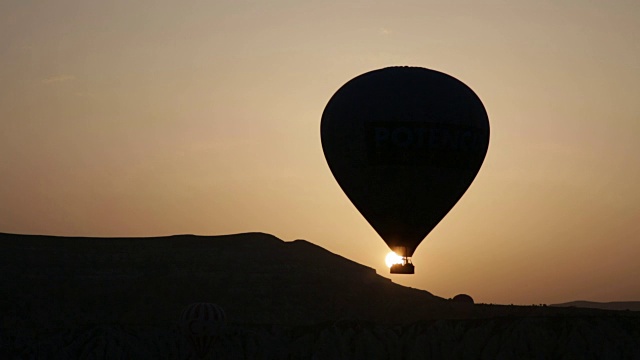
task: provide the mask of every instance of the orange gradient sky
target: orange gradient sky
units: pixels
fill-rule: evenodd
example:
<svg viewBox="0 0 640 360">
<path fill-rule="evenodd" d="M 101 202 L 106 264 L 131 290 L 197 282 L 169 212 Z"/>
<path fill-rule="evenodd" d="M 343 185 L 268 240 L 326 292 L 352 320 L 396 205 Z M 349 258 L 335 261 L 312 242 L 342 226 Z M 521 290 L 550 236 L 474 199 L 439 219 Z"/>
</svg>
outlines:
<svg viewBox="0 0 640 360">
<path fill-rule="evenodd" d="M 42 1 L 5 0 L 0 3 L 0 232 L 92 236 L 149 236 L 188 233 L 208 235 L 261 231 L 289 240 L 302 238 L 368 266 L 399 283 L 427 290 L 444 298 L 468 292 L 477 302 L 527 304 L 552 303 L 583 299 L 597 301 L 640 300 L 640 3 L 636 1 L 483 1 L 450 2 L 408 1 Z M 320 141 L 320 118 L 327 101 L 340 86 L 361 73 L 392 65 L 420 66 L 445 72 L 468 84 L 484 102 L 491 124 L 491 142 L 483 168 L 464 197 L 415 252 L 416 276 L 390 276 L 383 260 L 389 249 L 342 193 L 325 162 Z"/>
</svg>

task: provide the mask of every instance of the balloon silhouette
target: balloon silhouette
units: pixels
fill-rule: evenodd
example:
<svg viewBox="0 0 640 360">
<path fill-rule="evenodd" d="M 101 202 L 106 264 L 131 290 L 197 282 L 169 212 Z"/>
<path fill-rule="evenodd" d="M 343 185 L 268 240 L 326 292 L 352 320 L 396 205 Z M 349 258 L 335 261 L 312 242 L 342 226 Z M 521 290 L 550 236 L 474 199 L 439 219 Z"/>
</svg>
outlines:
<svg viewBox="0 0 640 360">
<path fill-rule="evenodd" d="M 347 82 L 331 98 L 323 112 L 321 123 L 321 141 L 326 160 L 336 180 L 350 200 L 391 249 L 404 259 L 403 263 L 391 267 L 391 273 L 415 273 L 410 258 L 419 244 L 452 208 L 470 186 L 481 166 L 488 148 L 490 130 L 487 114 L 481 101 L 471 89 L 457 79 L 437 71 L 414 67 L 391 67 L 365 73 Z"/>
<path fill-rule="evenodd" d="M 222 308 L 217 305 L 209 303 L 194 303 L 187 306 L 183 311 L 179 321 L 179 325 L 181 330 L 186 337 L 193 351 L 200 358 L 204 358 L 210 351 L 213 344 L 224 328 L 226 320 L 226 315 Z"/>
</svg>

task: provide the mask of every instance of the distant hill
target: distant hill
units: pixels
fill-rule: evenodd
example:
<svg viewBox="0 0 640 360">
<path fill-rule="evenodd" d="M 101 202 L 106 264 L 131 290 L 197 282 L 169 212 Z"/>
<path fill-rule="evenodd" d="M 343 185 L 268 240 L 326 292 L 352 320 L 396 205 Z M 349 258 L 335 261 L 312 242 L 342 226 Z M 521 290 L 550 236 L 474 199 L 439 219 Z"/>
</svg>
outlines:
<svg viewBox="0 0 640 360">
<path fill-rule="evenodd" d="M 557 307 L 568 307 L 585 308 L 622 311 L 620 310 L 640 311 L 640 301 L 618 302 L 602 302 L 580 301 L 575 301 L 564 303 L 550 305 Z"/>
</svg>

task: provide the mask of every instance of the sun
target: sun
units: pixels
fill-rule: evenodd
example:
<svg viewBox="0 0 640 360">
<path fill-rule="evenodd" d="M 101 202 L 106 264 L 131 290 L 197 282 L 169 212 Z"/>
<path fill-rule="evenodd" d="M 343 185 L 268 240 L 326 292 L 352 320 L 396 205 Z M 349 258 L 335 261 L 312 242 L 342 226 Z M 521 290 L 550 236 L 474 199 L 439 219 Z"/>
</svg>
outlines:
<svg viewBox="0 0 640 360">
<path fill-rule="evenodd" d="M 392 265 L 397 264 L 402 264 L 402 257 L 398 255 L 394 252 L 389 252 L 386 256 L 385 261 L 386 265 L 390 268 Z"/>
</svg>

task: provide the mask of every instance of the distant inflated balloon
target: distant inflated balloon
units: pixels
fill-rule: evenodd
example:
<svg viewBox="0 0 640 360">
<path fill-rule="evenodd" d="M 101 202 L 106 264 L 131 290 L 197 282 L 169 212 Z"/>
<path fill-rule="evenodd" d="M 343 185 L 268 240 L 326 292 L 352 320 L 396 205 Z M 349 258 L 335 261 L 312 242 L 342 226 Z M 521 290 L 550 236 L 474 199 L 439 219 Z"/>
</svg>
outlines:
<svg viewBox="0 0 640 360">
<path fill-rule="evenodd" d="M 410 259 L 418 245 L 452 208 L 472 183 L 482 164 L 488 148 L 490 130 L 487 114 L 481 101 L 471 89 L 457 79 L 438 71 L 413 67 L 393 67 L 368 72 L 349 81 L 334 94 L 323 112 L 321 124 L 321 137 L 324 154 L 332 173 L 349 199 L 393 251 L 405 258 L 405 264 L 393 265 L 391 272 L 414 273 Z"/>
<path fill-rule="evenodd" d="M 179 323 L 181 330 L 186 337 L 194 353 L 201 358 L 204 358 L 211 350 L 214 343 L 223 330 L 226 324 L 226 314 L 220 306 L 210 303 L 195 303 L 187 306 L 184 310 L 180 318 Z"/>
</svg>

